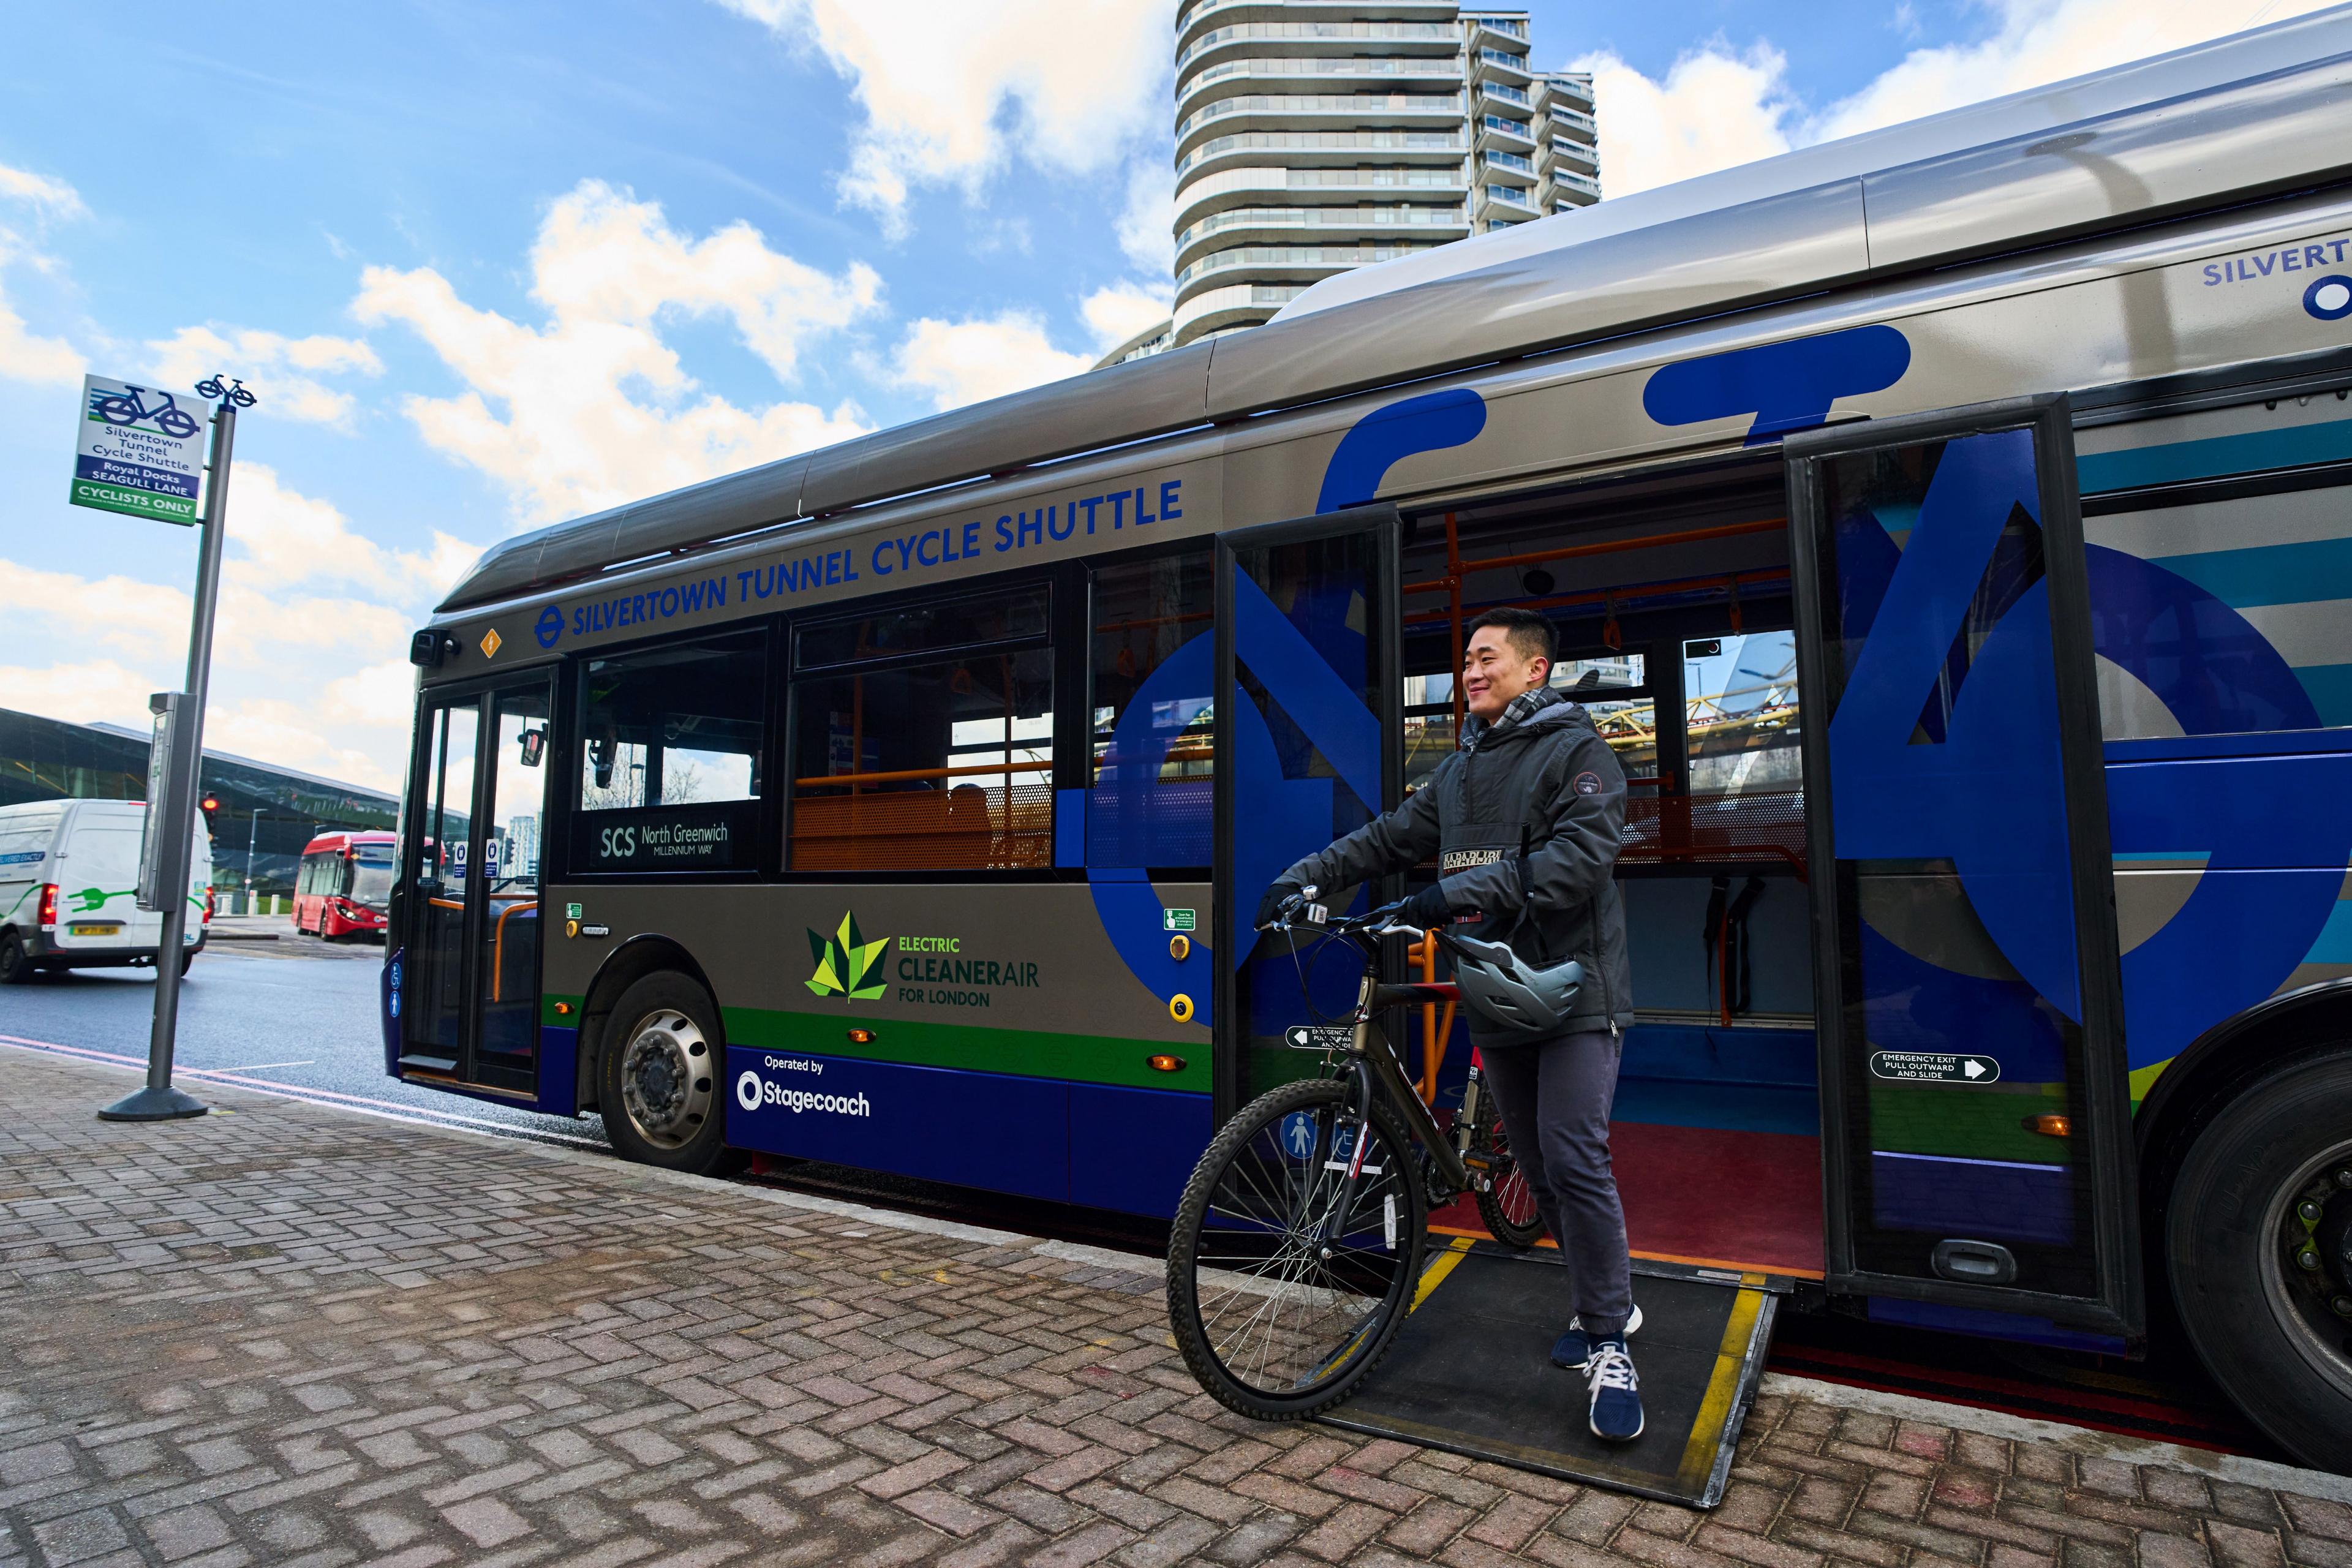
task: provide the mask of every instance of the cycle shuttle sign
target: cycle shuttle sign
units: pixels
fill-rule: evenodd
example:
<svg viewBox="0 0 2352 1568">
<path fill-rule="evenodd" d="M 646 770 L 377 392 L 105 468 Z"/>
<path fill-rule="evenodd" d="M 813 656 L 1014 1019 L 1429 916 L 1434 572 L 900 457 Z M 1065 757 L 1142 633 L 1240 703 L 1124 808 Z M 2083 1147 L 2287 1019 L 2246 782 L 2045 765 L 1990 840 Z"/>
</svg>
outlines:
<svg viewBox="0 0 2352 1568">
<path fill-rule="evenodd" d="M 203 468 L 205 407 L 183 408 L 169 392 L 88 374 L 81 401 L 76 470 L 70 499 L 73 504 L 192 526 L 199 521 L 198 500 Z"/>
</svg>

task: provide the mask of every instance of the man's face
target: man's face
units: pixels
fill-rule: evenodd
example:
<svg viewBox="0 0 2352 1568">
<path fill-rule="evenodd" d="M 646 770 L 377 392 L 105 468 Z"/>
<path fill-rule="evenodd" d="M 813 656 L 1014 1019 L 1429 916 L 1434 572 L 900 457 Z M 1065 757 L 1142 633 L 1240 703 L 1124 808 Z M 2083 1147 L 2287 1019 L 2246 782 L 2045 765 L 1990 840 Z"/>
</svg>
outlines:
<svg viewBox="0 0 2352 1568">
<path fill-rule="evenodd" d="M 1494 722 L 1513 700 L 1546 682 L 1550 662 L 1542 657 L 1522 654 L 1510 641 L 1504 628 L 1488 625 L 1475 629 L 1465 649 L 1462 681 L 1466 710 L 1483 721 Z"/>
</svg>

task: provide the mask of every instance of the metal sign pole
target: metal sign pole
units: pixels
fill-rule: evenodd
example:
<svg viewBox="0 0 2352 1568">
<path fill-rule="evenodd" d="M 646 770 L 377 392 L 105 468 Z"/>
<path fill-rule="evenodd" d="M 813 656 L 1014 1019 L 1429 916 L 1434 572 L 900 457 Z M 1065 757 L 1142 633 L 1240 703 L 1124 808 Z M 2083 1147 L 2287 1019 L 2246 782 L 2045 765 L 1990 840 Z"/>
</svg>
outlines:
<svg viewBox="0 0 2352 1568">
<path fill-rule="evenodd" d="M 209 1107 L 172 1086 L 178 1000 L 188 910 L 188 879 L 192 863 L 194 805 L 199 795 L 203 731 L 237 406 L 254 402 L 250 393 L 224 394 L 216 377 L 198 386 L 200 395 L 221 399 L 215 413 L 186 673 L 186 693 L 171 732 L 171 752 L 162 799 L 150 801 L 151 824 L 165 834 L 157 891 L 164 920 L 155 963 L 157 973 L 147 1087 L 100 1110 L 100 1120 L 157 1121 L 204 1115 Z"/>
</svg>

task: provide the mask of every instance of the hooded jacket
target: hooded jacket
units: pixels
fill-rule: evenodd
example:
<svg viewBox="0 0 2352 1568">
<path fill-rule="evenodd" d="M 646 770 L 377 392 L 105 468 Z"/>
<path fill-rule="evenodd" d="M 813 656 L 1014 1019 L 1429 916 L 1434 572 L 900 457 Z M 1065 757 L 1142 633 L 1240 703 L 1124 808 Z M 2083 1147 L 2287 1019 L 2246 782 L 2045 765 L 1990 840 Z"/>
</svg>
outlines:
<svg viewBox="0 0 2352 1568">
<path fill-rule="evenodd" d="M 1547 967 L 1574 958 L 1587 972 L 1568 1030 L 1626 1027 L 1633 1022 L 1624 910 L 1612 876 L 1624 829 L 1626 789 L 1622 770 L 1582 706 L 1545 687 L 1516 700 L 1494 725 L 1472 720 L 1458 748 L 1399 807 L 1291 868 L 1281 880 L 1337 892 L 1437 857 L 1448 908 L 1459 918 L 1477 917 L 1477 935 L 1506 941 L 1521 958 Z M 1525 1037 L 1502 1033 L 1473 1014 L 1470 1037 L 1482 1050 L 1527 1043 Z"/>
</svg>

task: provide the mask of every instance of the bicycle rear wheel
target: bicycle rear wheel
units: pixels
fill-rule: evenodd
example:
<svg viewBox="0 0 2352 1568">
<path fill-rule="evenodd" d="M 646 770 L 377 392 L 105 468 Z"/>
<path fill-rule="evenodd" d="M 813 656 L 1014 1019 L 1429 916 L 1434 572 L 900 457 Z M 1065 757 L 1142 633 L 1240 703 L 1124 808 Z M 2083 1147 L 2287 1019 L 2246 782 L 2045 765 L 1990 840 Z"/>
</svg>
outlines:
<svg viewBox="0 0 2352 1568">
<path fill-rule="evenodd" d="M 1255 1100 L 1220 1131 L 1194 1171 L 1177 1209 L 1166 1275 L 1171 1325 L 1179 1348 L 1203 1389 L 1230 1409 L 1261 1420 L 1301 1419 L 1337 1404 L 1378 1363 L 1409 1310 L 1424 1249 L 1426 1195 L 1409 1135 L 1389 1106 L 1375 1099 L 1367 1126 L 1349 1111 L 1348 1084 L 1310 1079 L 1279 1087 Z M 1346 1173 L 1360 1138 L 1367 1141 L 1353 1197 L 1340 1213 Z"/>
<path fill-rule="evenodd" d="M 1535 1247 L 1544 1235 L 1544 1226 L 1531 1190 L 1510 1149 L 1497 1111 L 1487 1112 L 1488 1125 L 1481 1129 L 1474 1142 L 1474 1150 L 1486 1157 L 1490 1186 L 1476 1193 L 1475 1203 L 1483 1223 L 1496 1239 L 1522 1251 Z"/>
</svg>

